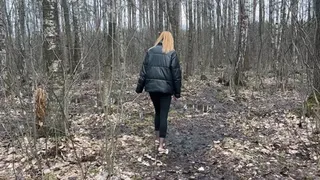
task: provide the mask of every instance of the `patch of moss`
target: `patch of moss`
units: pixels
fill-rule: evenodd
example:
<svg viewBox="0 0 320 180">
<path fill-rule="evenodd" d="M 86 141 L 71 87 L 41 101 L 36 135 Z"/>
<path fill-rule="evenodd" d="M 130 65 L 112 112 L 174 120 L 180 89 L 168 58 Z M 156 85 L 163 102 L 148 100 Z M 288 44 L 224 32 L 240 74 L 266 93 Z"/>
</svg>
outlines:
<svg viewBox="0 0 320 180">
<path fill-rule="evenodd" d="M 97 175 L 99 173 L 99 169 L 95 168 L 89 170 L 89 174 Z"/>
<path fill-rule="evenodd" d="M 54 174 L 50 173 L 46 174 L 45 174 L 43 178 L 45 180 L 57 180 L 57 178 Z"/>
<path fill-rule="evenodd" d="M 305 115 L 304 110 L 305 112 L 305 107 L 304 106 L 302 107 L 298 107 L 290 109 L 290 113 L 291 113 L 297 116 L 297 117 L 301 117 Z"/>
<path fill-rule="evenodd" d="M 142 178 L 137 176 L 136 174 L 133 178 L 133 180 L 142 180 Z"/>
<path fill-rule="evenodd" d="M 320 93 L 311 93 L 307 99 L 304 104 L 305 115 L 308 117 L 314 116 L 315 114 L 314 115 L 314 110 L 312 109 L 319 107 L 320 107 Z"/>
<path fill-rule="evenodd" d="M 221 102 L 225 101 L 228 96 L 228 94 L 226 92 L 222 91 L 218 91 L 218 93 L 216 95 L 216 99 L 220 102 Z"/>
</svg>

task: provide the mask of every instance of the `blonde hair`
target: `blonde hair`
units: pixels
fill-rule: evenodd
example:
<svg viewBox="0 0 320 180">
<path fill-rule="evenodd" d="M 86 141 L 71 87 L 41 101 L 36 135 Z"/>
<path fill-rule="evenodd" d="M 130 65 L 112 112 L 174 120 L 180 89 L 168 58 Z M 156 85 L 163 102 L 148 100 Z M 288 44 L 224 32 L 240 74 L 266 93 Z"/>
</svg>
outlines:
<svg viewBox="0 0 320 180">
<path fill-rule="evenodd" d="M 158 42 L 159 44 L 162 40 L 162 51 L 165 53 L 167 53 L 173 50 L 174 50 L 174 40 L 172 34 L 168 31 L 163 31 L 160 35 L 156 41 L 154 46 L 158 45 Z"/>
</svg>

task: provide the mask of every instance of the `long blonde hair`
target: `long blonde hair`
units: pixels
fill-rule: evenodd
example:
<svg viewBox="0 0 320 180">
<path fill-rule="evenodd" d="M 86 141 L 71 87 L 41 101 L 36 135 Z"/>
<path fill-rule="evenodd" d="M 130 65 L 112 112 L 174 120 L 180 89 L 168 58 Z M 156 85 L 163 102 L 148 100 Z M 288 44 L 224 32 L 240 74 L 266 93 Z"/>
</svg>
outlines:
<svg viewBox="0 0 320 180">
<path fill-rule="evenodd" d="M 156 41 L 154 46 L 158 45 L 162 40 L 162 51 L 165 53 L 167 53 L 173 50 L 174 50 L 174 40 L 172 34 L 168 31 L 163 31 L 160 35 Z"/>
</svg>

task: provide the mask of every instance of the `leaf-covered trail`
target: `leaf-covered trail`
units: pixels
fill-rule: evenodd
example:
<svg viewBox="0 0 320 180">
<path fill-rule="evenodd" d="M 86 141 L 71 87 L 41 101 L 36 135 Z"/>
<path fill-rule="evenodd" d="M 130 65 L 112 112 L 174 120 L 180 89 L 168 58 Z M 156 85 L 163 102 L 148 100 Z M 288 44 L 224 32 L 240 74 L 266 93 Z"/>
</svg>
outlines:
<svg viewBox="0 0 320 180">
<path fill-rule="evenodd" d="M 261 93 L 245 91 L 241 92 L 241 98 L 237 99 L 227 95 L 228 89 L 212 82 L 210 83 L 202 83 L 202 86 L 194 86 L 186 90 L 184 99 L 173 102 L 169 125 L 168 140 L 170 151 L 169 155 L 158 158 L 162 162 L 154 165 L 155 159 L 149 158 L 155 155 L 153 139 L 152 115 L 153 111 L 150 103 L 148 107 L 145 97 L 142 102 L 146 116 L 142 120 L 138 118 L 132 118 L 125 126 L 130 129 L 134 127 L 130 134 L 141 138 L 139 142 L 135 142 L 130 152 L 134 149 L 139 149 L 136 154 L 129 153 L 133 161 L 127 161 L 127 165 L 143 179 L 241 179 L 245 178 L 270 179 L 287 179 L 320 178 L 317 149 L 319 148 L 318 137 L 311 132 L 310 119 L 302 119 L 291 112 L 301 106 L 302 96 L 294 91 L 287 92 Z M 188 109 L 183 109 L 183 105 L 187 105 Z M 121 155 L 129 156 L 125 153 L 120 153 Z"/>
<path fill-rule="evenodd" d="M 216 83 L 214 78 L 210 81 L 201 81 L 193 78 L 185 85 L 181 99 L 172 102 L 171 109 L 169 116 L 167 145 L 170 150 L 169 155 L 157 156 L 154 141 L 153 118 L 153 106 L 147 94 L 137 96 L 133 90 L 135 86 L 135 78 L 129 79 L 128 90 L 122 98 L 124 100 L 122 117 L 117 111 L 116 105 L 112 108 L 114 113 L 107 118 L 113 122 L 118 122 L 116 134 L 117 140 L 117 147 L 114 155 L 115 159 L 115 175 L 110 179 L 164 179 L 168 180 L 175 179 L 273 179 L 320 179 L 319 154 L 319 135 L 312 133 L 313 118 L 302 118 L 294 113 L 301 106 L 304 94 L 299 91 L 280 92 L 271 87 L 273 81 L 269 81 L 271 86 L 260 92 L 242 88 L 238 99 L 231 95 L 228 88 Z M 49 139 L 46 146 L 43 138 L 38 140 L 37 154 L 42 160 L 42 166 L 44 174 L 61 179 L 76 178 L 81 180 L 81 172 L 85 172 L 86 179 L 103 179 L 107 175 L 103 169 L 104 159 L 105 130 L 104 115 L 95 106 L 95 94 L 93 82 L 85 82 L 75 88 L 74 97 L 79 100 L 72 102 L 70 109 L 72 114 L 71 127 L 72 141 L 68 138 L 62 138 L 57 140 Z M 14 166 L 16 174 L 33 179 L 38 176 L 36 159 L 26 156 L 25 151 L 30 145 L 26 138 L 20 138 L 18 143 L 6 141 L 1 141 L 0 152 L 0 175 L 12 178 Z M 266 79 L 265 86 L 269 85 Z M 116 92 L 113 97 L 118 97 Z"/>
</svg>

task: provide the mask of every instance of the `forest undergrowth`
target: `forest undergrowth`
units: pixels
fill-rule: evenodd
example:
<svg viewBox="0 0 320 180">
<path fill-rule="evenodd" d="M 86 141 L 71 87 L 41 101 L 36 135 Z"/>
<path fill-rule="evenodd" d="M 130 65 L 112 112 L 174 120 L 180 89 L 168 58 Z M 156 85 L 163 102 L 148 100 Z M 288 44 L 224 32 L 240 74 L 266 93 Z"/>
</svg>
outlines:
<svg viewBox="0 0 320 180">
<path fill-rule="evenodd" d="M 183 81 L 183 86 L 182 98 L 172 102 L 169 118 L 167 143 L 170 151 L 168 155 L 162 156 L 157 155 L 154 143 L 153 120 L 153 106 L 146 92 L 139 95 L 134 92 L 137 77 L 127 77 L 126 82 L 127 87 L 121 97 L 117 96 L 119 91 L 114 91 L 114 103 L 107 118 L 116 125 L 116 150 L 113 155 L 115 160 L 114 164 L 114 175 L 108 174 L 104 167 L 105 163 L 103 149 L 105 142 L 105 116 L 96 105 L 96 94 L 94 81 L 90 80 L 83 81 L 75 87 L 70 107 L 70 136 L 66 137 L 38 138 L 36 152 L 31 148 L 33 139 L 19 133 L 28 127 L 20 121 L 27 121 L 24 111 L 16 110 L 14 105 L 0 112 L 1 126 L 0 161 L 0 179 L 11 179 L 15 177 L 22 179 L 90 179 L 104 179 L 109 176 L 113 179 L 247 179 L 315 179 L 320 178 L 319 155 L 319 134 L 315 133 L 315 124 L 313 118 L 304 116 L 301 112 L 302 105 L 308 95 L 306 88 L 298 80 L 290 79 L 287 90 L 276 88 L 276 82 L 274 78 L 263 77 L 263 86 L 257 85 L 255 79 L 250 77 L 246 87 L 241 87 L 237 98 L 232 94 L 229 86 L 225 86 L 217 82 L 218 76 L 213 75 L 202 81 L 198 76 L 190 78 L 188 82 Z M 20 104 L 17 99 L 14 104 Z M 5 103 L 2 97 L 1 104 Z M 114 90 L 118 87 L 116 82 Z"/>
</svg>

